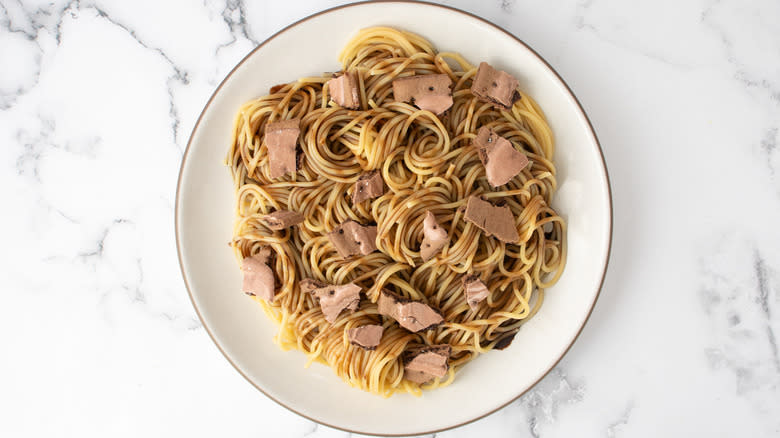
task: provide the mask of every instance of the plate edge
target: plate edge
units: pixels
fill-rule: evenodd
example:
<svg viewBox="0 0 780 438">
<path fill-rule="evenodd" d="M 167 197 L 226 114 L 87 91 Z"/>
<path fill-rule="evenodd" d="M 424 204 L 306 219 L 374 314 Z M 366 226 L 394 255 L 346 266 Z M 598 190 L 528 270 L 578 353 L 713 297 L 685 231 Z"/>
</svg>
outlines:
<svg viewBox="0 0 780 438">
<path fill-rule="evenodd" d="M 547 60 L 517 36 L 500 26 L 470 12 L 450 6 L 416 0 L 368 0 L 336 6 L 316 12 L 287 25 L 267 38 L 248 53 L 230 70 L 211 95 L 201 111 L 189 137 L 183 154 L 178 176 L 174 206 L 174 222 L 177 256 L 183 281 L 192 305 L 204 329 L 218 350 L 240 375 L 264 395 L 286 409 L 310 421 L 346 432 L 385 437 L 395 437 L 434 434 L 466 425 L 491 415 L 517 400 L 533 388 L 555 368 L 566 355 L 580 336 L 591 316 L 602 291 L 611 256 L 613 232 L 614 213 L 611 184 L 607 165 L 600 142 L 591 121 L 578 98 L 566 82 Z M 198 128 L 206 111 L 218 93 L 233 75 L 253 54 L 279 35 L 296 26 L 315 17 L 350 7 L 367 5 L 374 3 L 416 4 L 435 7 L 461 14 L 490 26 L 501 32 L 526 48 L 550 70 L 564 87 L 566 91 L 576 104 L 588 127 L 595 141 L 603 169 L 603 177 L 606 183 L 609 214 L 607 251 L 604 260 L 604 267 L 598 289 L 588 312 L 577 333 L 555 362 L 535 381 L 525 390 L 516 396 L 485 413 L 463 422 L 442 428 L 405 434 L 379 434 L 367 431 L 355 430 L 323 422 L 301 413 L 273 397 L 253 382 L 226 353 L 204 321 L 200 311 L 194 300 L 184 269 L 181 247 L 180 230 L 180 213 L 179 209 L 182 177 L 194 135 Z"/>
</svg>

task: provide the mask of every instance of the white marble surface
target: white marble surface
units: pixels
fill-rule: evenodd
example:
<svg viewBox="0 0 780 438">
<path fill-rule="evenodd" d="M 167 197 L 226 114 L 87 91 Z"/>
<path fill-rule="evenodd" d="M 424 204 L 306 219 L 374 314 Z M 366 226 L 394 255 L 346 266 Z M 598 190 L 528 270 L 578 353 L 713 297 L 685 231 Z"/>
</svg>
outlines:
<svg viewBox="0 0 780 438">
<path fill-rule="evenodd" d="M 247 383 L 220 355 L 195 316 L 178 270 L 173 229 L 173 208 L 177 173 L 188 135 L 211 92 L 237 61 L 259 42 L 290 23 L 341 1 L 252 2 L 222 1 L 0 1 L 0 267 L 0 436 L 213 436 L 346 437 L 347 433 L 317 425 L 276 405 Z M 607 280 L 589 324 L 562 363 L 528 394 L 499 412 L 465 427 L 437 434 L 442 437 L 507 437 L 778 436 L 780 427 L 780 147 L 780 3 L 774 0 L 656 1 L 457 1 L 445 2 L 494 21 L 529 43 L 556 68 L 577 94 L 598 132 L 611 175 L 615 213 L 613 253 Z"/>
</svg>

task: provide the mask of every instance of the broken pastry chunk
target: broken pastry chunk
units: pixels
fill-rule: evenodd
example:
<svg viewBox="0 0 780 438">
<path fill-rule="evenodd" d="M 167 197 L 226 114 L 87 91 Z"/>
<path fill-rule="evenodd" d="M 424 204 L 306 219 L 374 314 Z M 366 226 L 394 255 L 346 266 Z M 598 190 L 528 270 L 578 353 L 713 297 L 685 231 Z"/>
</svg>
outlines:
<svg viewBox="0 0 780 438">
<path fill-rule="evenodd" d="M 275 280 L 273 272 L 269 265 L 272 253 L 270 248 L 264 246 L 258 253 L 250 257 L 243 259 L 241 267 L 243 274 L 243 281 L 242 290 L 247 294 L 251 296 L 256 296 L 267 301 L 272 301 L 275 294 Z"/>
<path fill-rule="evenodd" d="M 380 170 L 374 170 L 362 174 L 354 185 L 352 199 L 353 204 L 359 203 L 368 199 L 372 199 L 381 196 L 384 192 L 384 182 Z"/>
<path fill-rule="evenodd" d="M 491 103 L 500 108 L 507 110 L 511 109 L 515 102 L 521 98 L 517 88 L 519 84 L 515 78 L 506 72 L 497 70 L 485 62 L 481 62 L 472 83 L 471 92 L 481 100 Z"/>
<path fill-rule="evenodd" d="M 282 230 L 303 222 L 304 218 L 302 214 L 298 212 L 283 210 L 278 210 L 263 217 L 263 220 L 271 230 Z"/>
<path fill-rule="evenodd" d="M 462 282 L 467 303 L 473 311 L 477 310 L 479 302 L 483 301 L 489 295 L 489 291 L 486 286 L 477 275 L 471 274 L 462 278 Z"/>
<path fill-rule="evenodd" d="M 492 187 L 497 187 L 507 183 L 528 165 L 529 161 L 525 154 L 514 148 L 510 141 L 498 135 L 490 129 L 483 126 L 478 130 L 474 145 L 478 151 L 481 162 L 485 168 L 488 181 Z"/>
<path fill-rule="evenodd" d="M 411 103 L 421 109 L 430 111 L 437 115 L 442 114 L 453 105 L 452 93 L 451 89 L 452 81 L 447 74 L 430 74 L 426 75 L 419 75 L 395 79 L 392 84 L 395 101 Z"/>
<path fill-rule="evenodd" d="M 437 222 L 434 215 L 429 211 L 427 211 L 423 224 L 423 238 L 420 250 L 421 257 L 423 261 L 427 261 L 434 257 L 447 243 L 447 233 Z"/>
<path fill-rule="evenodd" d="M 377 235 L 377 226 L 364 226 L 352 220 L 347 220 L 327 234 L 330 240 L 340 255 L 345 258 L 358 254 L 365 255 L 369 254 L 377 249 L 375 243 Z"/>
<path fill-rule="evenodd" d="M 273 178 L 278 178 L 283 176 L 288 173 L 295 173 L 297 169 L 296 151 L 297 143 L 300 132 L 300 119 L 292 119 L 267 123 L 265 131 L 265 143 L 268 149 L 268 155 L 270 170 L 270 176 Z"/>
<path fill-rule="evenodd" d="M 443 317 L 439 311 L 421 302 L 411 300 L 403 298 L 387 290 L 382 290 L 377 301 L 378 308 L 378 312 L 383 315 L 391 317 L 397 321 L 400 326 L 412 332 L 417 332 L 437 326 L 443 322 Z"/>
<path fill-rule="evenodd" d="M 309 290 L 309 292 L 318 299 L 323 315 L 328 322 L 333 323 L 342 311 L 346 309 L 353 311 L 357 309 L 359 304 L 361 287 L 353 283 L 349 283 L 344 285 L 327 285 Z M 305 288 L 302 283 L 301 288 Z"/>
<path fill-rule="evenodd" d="M 414 347 L 407 349 L 404 356 L 404 377 L 409 380 L 419 384 L 424 384 L 434 378 L 440 378 L 445 376 L 449 368 L 448 361 L 451 351 L 451 346 L 447 344 L 438 345 Z"/>
<path fill-rule="evenodd" d="M 352 345 L 355 345 L 367 350 L 374 350 L 379 345 L 384 329 L 381 325 L 376 325 L 371 324 L 349 329 L 347 333 L 349 341 Z"/>
<path fill-rule="evenodd" d="M 352 72 L 346 72 L 328 81 L 328 86 L 330 97 L 335 103 L 344 108 L 355 110 L 360 109 L 360 102 L 358 86 L 358 79 L 356 74 Z"/>
<path fill-rule="evenodd" d="M 488 235 L 492 235 L 502 241 L 510 243 L 516 243 L 519 239 L 519 235 L 515 223 L 515 219 L 509 207 L 507 206 L 496 206 L 475 196 L 471 196 L 468 200 L 464 217 L 468 221 L 472 223 L 483 231 Z"/>
</svg>

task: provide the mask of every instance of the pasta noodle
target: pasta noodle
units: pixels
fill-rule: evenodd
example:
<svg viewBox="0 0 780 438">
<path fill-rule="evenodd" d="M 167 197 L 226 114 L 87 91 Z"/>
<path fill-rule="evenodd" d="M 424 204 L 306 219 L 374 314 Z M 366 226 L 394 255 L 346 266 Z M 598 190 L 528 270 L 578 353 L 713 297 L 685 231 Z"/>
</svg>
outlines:
<svg viewBox="0 0 780 438">
<path fill-rule="evenodd" d="M 417 393 L 452 383 L 458 369 L 475 357 L 511 340 L 522 324 L 536 313 L 544 299 L 544 290 L 556 282 L 562 272 L 566 257 L 565 222 L 549 205 L 556 188 L 553 135 L 539 106 L 524 92 L 509 112 L 477 99 L 469 90 L 477 69 L 457 53 L 437 52 L 429 42 L 416 34 L 379 26 L 359 31 L 339 55 L 342 69 L 357 72 L 361 110 L 347 110 L 329 101 L 326 83 L 331 76 L 308 77 L 272 88 L 271 94 L 244 103 L 236 117 L 227 161 L 233 176 L 237 199 L 233 246 L 239 262 L 267 245 L 273 251 L 277 290 L 273 301 L 256 300 L 279 326 L 275 341 L 284 349 L 299 348 L 313 361 L 327 364 L 350 385 L 385 396 L 398 392 Z M 488 126 L 522 150 L 532 163 L 505 185 L 495 189 L 489 185 L 473 141 L 480 126 Z M 442 118 L 409 104 L 393 101 L 392 81 L 399 77 L 443 72 L 453 80 L 453 105 Z M 263 142 L 265 125 L 269 122 L 300 117 L 302 161 L 297 172 L 273 179 L 269 175 L 267 148 Z M 411 333 L 378 313 L 376 302 L 382 288 L 440 309 L 445 322 L 431 330 Z M 463 218 L 465 205 L 470 195 L 479 195 L 493 202 L 503 201 L 512 211 L 520 237 L 519 243 L 509 244 L 489 236 Z M 331 284 L 357 283 L 366 295 L 355 313 L 343 312 L 333 324 L 326 321 L 315 298 L 300 291 L 299 282 L 305 278 L 315 278 Z M 452 348 L 447 376 L 420 386 L 404 378 L 403 352 L 413 345 L 449 344 Z M 378 225 L 376 252 L 360 257 L 341 258 L 325 234 L 347 219 Z M 431 211 L 448 232 L 449 243 L 435 258 L 423 263 L 419 253 L 425 211 Z M 354 206 L 350 201 L 351 190 L 361 173 L 378 168 L 388 189 L 381 197 Z M 366 324 L 385 326 L 380 345 L 373 352 L 349 344 L 346 330 Z M 471 272 L 479 274 L 491 292 L 475 312 L 467 305 L 460 279 Z M 302 212 L 305 222 L 281 231 L 270 230 L 260 218 L 279 209 Z"/>
</svg>

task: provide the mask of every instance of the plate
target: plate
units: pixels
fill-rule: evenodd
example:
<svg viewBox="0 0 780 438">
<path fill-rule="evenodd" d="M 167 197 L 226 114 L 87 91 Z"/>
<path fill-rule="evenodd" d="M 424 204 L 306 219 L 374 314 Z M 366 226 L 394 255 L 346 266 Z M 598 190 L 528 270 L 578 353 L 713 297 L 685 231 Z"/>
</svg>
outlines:
<svg viewBox="0 0 780 438">
<path fill-rule="evenodd" d="M 352 432 L 387 435 L 425 434 L 461 425 L 493 412 L 522 395 L 555 366 L 576 339 L 591 312 L 602 285 L 610 252 L 612 219 L 609 180 L 598 140 L 588 119 L 573 93 L 547 62 L 516 37 L 478 17 L 444 6 L 406 2 L 372 2 L 339 7 L 310 16 L 280 31 L 252 51 L 227 76 L 208 101 L 192 133 L 183 160 L 178 183 L 176 205 L 176 237 L 181 270 L 193 304 L 207 332 L 230 363 L 252 384 L 276 402 L 313 421 Z M 521 88 L 532 96 L 544 110 L 555 136 L 559 188 L 552 205 L 568 222 L 568 262 L 559 283 L 547 290 L 541 311 L 524 325 L 509 348 L 482 355 L 461 369 L 452 385 L 416 397 L 402 393 L 386 399 L 348 386 L 328 367 L 317 364 L 305 369 L 306 357 L 299 351 L 282 351 L 271 341 L 277 329 L 258 305 L 241 292 L 241 275 L 228 243 L 231 239 L 235 199 L 228 168 L 222 163 L 229 145 L 233 118 L 242 102 L 266 94 L 271 86 L 305 76 L 340 70 L 337 57 L 344 44 L 361 28 L 378 25 L 393 26 L 423 35 L 440 51 L 458 51 L 474 64 L 485 61 L 518 77 Z"/>
</svg>

